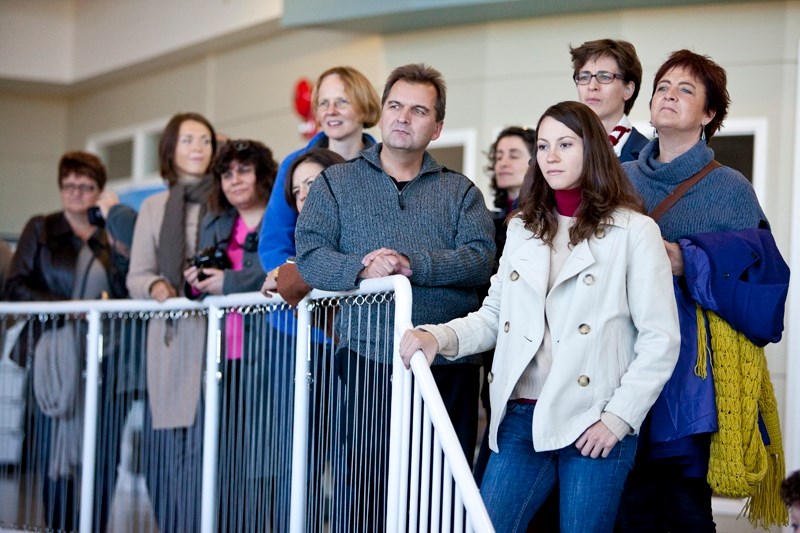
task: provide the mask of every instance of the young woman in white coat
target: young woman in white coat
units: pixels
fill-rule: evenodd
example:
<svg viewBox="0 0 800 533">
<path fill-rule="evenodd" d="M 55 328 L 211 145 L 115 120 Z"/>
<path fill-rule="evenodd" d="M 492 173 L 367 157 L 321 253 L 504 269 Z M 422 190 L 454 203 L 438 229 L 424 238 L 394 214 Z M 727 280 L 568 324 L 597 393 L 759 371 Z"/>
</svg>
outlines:
<svg viewBox="0 0 800 533">
<path fill-rule="evenodd" d="M 489 378 L 492 413 L 490 424 L 491 457 L 480 489 L 496 531 L 523 531 L 557 481 L 560 488 L 560 526 L 562 531 L 611 532 L 624 481 L 633 464 L 638 428 L 672 371 L 677 359 L 680 337 L 670 266 L 657 225 L 642 213 L 641 204 L 621 168 L 599 119 L 591 109 L 577 102 L 563 102 L 548 108 L 537 125 L 536 159 L 525 177 L 519 210 L 509 223 L 507 244 L 482 309 L 442 325 L 427 325 L 405 332 L 400 351 L 407 366 L 415 352 L 421 349 L 429 363 L 437 353 L 454 358 L 495 348 L 495 357 Z"/>
</svg>

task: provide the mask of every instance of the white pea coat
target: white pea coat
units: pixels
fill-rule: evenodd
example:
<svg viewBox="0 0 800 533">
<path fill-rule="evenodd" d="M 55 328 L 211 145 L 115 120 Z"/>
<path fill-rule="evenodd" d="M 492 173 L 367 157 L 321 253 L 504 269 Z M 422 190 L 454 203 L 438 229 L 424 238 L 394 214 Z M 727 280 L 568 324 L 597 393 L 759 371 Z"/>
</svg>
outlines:
<svg viewBox="0 0 800 533">
<path fill-rule="evenodd" d="M 488 295 L 479 310 L 448 323 L 459 339 L 458 356 L 485 351 L 496 346 L 492 369 L 489 375 L 492 416 L 490 423 L 490 448 L 498 453 L 497 432 L 515 385 L 542 343 L 546 315 L 552 340 L 552 366 L 534 411 L 532 434 L 535 451 L 557 450 L 571 444 L 606 411 L 616 414 L 636 431 L 674 369 L 679 354 L 680 334 L 670 263 L 657 225 L 650 217 L 620 208 L 609 223 L 600 227 L 590 239 L 578 243 L 567 258 L 549 294 L 547 290 L 551 250 L 538 239 L 534 239 L 518 217 L 510 221 L 505 249 Z"/>
</svg>

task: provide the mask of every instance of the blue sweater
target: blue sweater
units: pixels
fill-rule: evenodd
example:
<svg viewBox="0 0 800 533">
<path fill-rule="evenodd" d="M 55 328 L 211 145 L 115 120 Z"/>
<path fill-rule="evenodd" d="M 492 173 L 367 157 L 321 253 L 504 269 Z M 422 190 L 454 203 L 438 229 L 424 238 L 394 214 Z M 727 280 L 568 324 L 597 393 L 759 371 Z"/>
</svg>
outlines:
<svg viewBox="0 0 800 533">
<path fill-rule="evenodd" d="M 328 144 L 328 137 L 321 131 L 313 137 L 306 146 L 288 155 L 282 162 L 279 168 L 262 223 L 259 240 L 258 253 L 264 271 L 268 272 L 284 263 L 288 257 L 296 255 L 294 234 L 297 218 L 294 208 L 287 203 L 284 194 L 284 184 L 286 180 L 288 171 L 294 161 L 312 148 L 326 148 Z M 363 134 L 363 142 L 366 148 L 375 144 L 375 139 L 369 135 Z"/>
<path fill-rule="evenodd" d="M 298 268 L 304 279 L 315 288 L 336 291 L 353 290 L 359 283 L 358 274 L 363 268 L 361 261 L 366 254 L 381 247 L 391 248 L 408 257 L 414 274 L 410 277 L 413 296 L 412 320 L 414 324 L 442 323 L 465 315 L 479 307 L 478 288 L 489 281 L 495 250 L 492 219 L 479 189 L 464 175 L 446 169 L 426 153 L 419 175 L 400 191 L 392 178 L 380 166 L 381 144 L 362 151 L 359 158 L 329 168 L 313 183 L 304 208 L 298 220 L 296 235 Z M 374 347 L 367 346 L 366 339 L 350 339 L 358 342 L 360 348 L 374 355 Z"/>
<path fill-rule="evenodd" d="M 681 330 L 681 349 L 675 370 L 651 410 L 640 434 L 640 453 L 643 457 L 673 461 L 676 466 L 681 465 L 685 476 L 702 477 L 707 472 L 708 444 L 707 434 L 717 430 L 717 423 L 711 363 L 707 363 L 709 379 L 703 380 L 693 373 L 697 355 L 697 330 L 693 292 L 702 291 L 702 287 L 691 287 L 687 284 L 696 282 L 696 277 L 683 276 L 673 278 Z M 663 237 L 671 243 L 690 236 L 712 232 L 730 232 L 755 228 L 766 224 L 766 219 L 751 185 L 741 173 L 729 167 L 722 166 L 712 171 L 690 189 L 657 221 Z M 713 150 L 702 141 L 669 163 L 658 162 L 659 140 L 654 138 L 641 152 L 638 160 L 623 164 L 624 169 L 644 201 L 646 210 L 650 212 L 678 185 L 695 174 L 714 158 Z"/>
<path fill-rule="evenodd" d="M 675 243 L 679 238 L 700 233 L 724 231 L 734 231 L 756 228 L 766 219 L 750 182 L 739 172 L 729 167 L 721 166 L 711 172 L 689 190 L 658 222 L 663 238 Z M 668 164 L 656 161 L 659 151 L 659 140 L 654 138 L 641 152 L 638 160 L 622 164 L 625 171 L 644 201 L 647 212 L 651 212 L 675 187 L 695 174 L 714 158 L 714 151 L 702 141 Z"/>
</svg>

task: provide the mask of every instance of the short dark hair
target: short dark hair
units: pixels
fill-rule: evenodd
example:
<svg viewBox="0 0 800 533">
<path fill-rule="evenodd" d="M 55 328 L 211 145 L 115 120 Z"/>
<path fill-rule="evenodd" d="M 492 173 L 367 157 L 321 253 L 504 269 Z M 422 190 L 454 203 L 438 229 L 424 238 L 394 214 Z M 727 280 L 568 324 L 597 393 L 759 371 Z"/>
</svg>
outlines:
<svg viewBox="0 0 800 533">
<path fill-rule="evenodd" d="M 92 153 L 81 151 L 73 151 L 64 153 L 60 159 L 58 169 L 58 184 L 61 186 L 63 179 L 74 173 L 74 174 L 84 176 L 94 181 L 100 190 L 103 190 L 107 180 L 107 175 L 106 168 L 98 157 Z"/>
<path fill-rule="evenodd" d="M 440 72 L 431 66 L 421 63 L 415 63 L 402 66 L 395 68 L 390 74 L 386 82 L 381 100 L 381 106 L 384 105 L 392 88 L 395 83 L 402 80 L 412 84 L 428 84 L 434 87 L 437 94 L 435 105 L 436 117 L 437 122 L 443 121 L 445 117 L 446 105 L 446 84 Z"/>
<path fill-rule="evenodd" d="M 179 135 L 180 127 L 185 121 L 192 120 L 201 123 L 209 129 L 212 146 L 211 153 L 213 157 L 216 152 L 216 134 L 211 124 L 205 117 L 198 113 L 192 112 L 186 112 L 174 115 L 166 125 L 160 137 L 158 151 L 161 177 L 165 179 L 170 187 L 176 183 L 178 179 L 178 174 L 174 164 L 174 155 Z"/>
<path fill-rule="evenodd" d="M 634 90 L 632 96 L 624 103 L 624 113 L 629 114 L 639 93 L 641 85 L 643 69 L 634 46 L 629 41 L 608 39 L 600 39 L 585 42 L 577 48 L 570 47 L 573 69 L 573 77 L 577 75 L 582 67 L 591 60 L 606 56 L 615 60 L 619 66 L 624 83 L 634 82 Z"/>
<path fill-rule="evenodd" d="M 293 175 L 296 169 L 302 164 L 308 162 L 316 163 L 321 166 L 323 170 L 335 164 L 344 163 L 346 160 L 339 154 L 331 150 L 324 148 L 313 148 L 295 159 L 291 164 L 287 172 L 284 184 L 284 194 L 288 205 L 297 213 L 296 203 L 293 192 Z"/>
<path fill-rule="evenodd" d="M 614 152 L 602 123 L 596 113 L 583 103 L 572 101 L 565 101 L 552 106 L 545 111 L 536 126 L 537 138 L 541 131 L 540 127 L 543 120 L 549 117 L 563 124 L 583 140 L 583 167 L 580 179 L 582 201 L 575 213 L 576 221 L 569 229 L 570 243 L 574 245 L 590 237 L 599 226 L 607 221 L 618 207 L 625 207 L 638 212 L 645 212 L 637 194 Z M 555 195 L 546 180 L 536 158 L 526 174 L 520 194 L 520 212 L 526 228 L 548 245 L 552 245 L 558 226 Z"/>
<path fill-rule="evenodd" d="M 343 82 L 345 92 L 351 101 L 353 108 L 360 116 L 364 128 L 369 128 L 377 124 L 380 117 L 381 108 L 376 90 L 366 77 L 359 71 L 354 68 L 346 66 L 337 66 L 325 70 L 318 78 L 313 90 L 311 104 L 316 111 L 319 87 L 325 78 L 332 75 L 337 75 Z"/>
<path fill-rule="evenodd" d="M 727 115 L 730 104 L 730 97 L 727 87 L 727 77 L 725 69 L 715 62 L 709 56 L 698 54 L 686 49 L 682 49 L 671 53 L 667 60 L 659 68 L 654 78 L 653 87 L 653 96 L 661 79 L 665 76 L 667 72 L 675 68 L 682 68 L 686 70 L 703 83 L 706 91 L 705 112 L 714 111 L 715 115 L 705 127 L 706 142 L 710 141 L 712 137 L 721 127 L 723 122 Z"/>
<path fill-rule="evenodd" d="M 232 207 L 222 190 L 221 185 L 222 174 L 229 169 L 231 163 L 235 161 L 253 165 L 256 177 L 256 191 L 259 198 L 266 201 L 269 197 L 273 187 L 278 167 L 271 150 L 262 143 L 254 140 L 241 139 L 229 140 L 221 146 L 213 162 L 213 168 L 214 186 L 209 195 L 208 202 L 210 210 L 216 213 L 221 213 Z"/>
<path fill-rule="evenodd" d="M 494 206 L 504 210 L 508 207 L 508 192 L 504 189 L 498 188 L 494 167 L 496 163 L 496 151 L 499 141 L 507 137 L 518 137 L 523 141 L 527 148 L 531 157 L 535 156 L 536 134 L 535 129 L 516 126 L 509 126 L 501 131 L 489 148 L 488 155 L 489 164 L 484 168 L 491 178 L 491 186 L 494 192 Z"/>
<path fill-rule="evenodd" d="M 789 475 L 781 484 L 781 497 L 784 503 L 788 508 L 796 504 L 800 504 L 800 470 L 798 470 Z"/>
</svg>

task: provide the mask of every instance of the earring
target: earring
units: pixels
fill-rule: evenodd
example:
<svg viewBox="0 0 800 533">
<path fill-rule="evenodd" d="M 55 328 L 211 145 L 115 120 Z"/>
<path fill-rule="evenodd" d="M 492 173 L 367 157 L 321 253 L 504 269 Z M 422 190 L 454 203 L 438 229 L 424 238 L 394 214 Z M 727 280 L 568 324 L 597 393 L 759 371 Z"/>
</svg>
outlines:
<svg viewBox="0 0 800 533">
<path fill-rule="evenodd" d="M 701 140 L 704 141 L 706 140 L 705 127 L 702 123 L 701 125 Z"/>
</svg>

